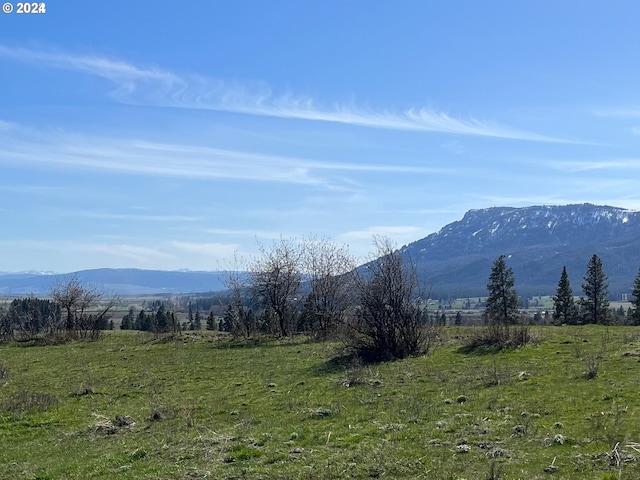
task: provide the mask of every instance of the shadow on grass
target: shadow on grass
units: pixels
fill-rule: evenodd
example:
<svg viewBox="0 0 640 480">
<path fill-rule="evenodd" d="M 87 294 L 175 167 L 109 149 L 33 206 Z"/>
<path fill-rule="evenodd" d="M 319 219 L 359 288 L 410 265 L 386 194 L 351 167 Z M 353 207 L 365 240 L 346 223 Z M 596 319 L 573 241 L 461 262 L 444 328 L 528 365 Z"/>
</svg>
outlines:
<svg viewBox="0 0 640 480">
<path fill-rule="evenodd" d="M 326 361 L 314 364 L 308 371 L 312 376 L 323 376 L 343 372 L 353 365 L 357 358 L 356 354 L 344 354 L 333 357 Z"/>
<path fill-rule="evenodd" d="M 490 355 L 506 351 L 513 349 L 513 347 L 509 347 L 498 345 L 476 345 L 473 344 L 469 345 L 464 345 L 458 348 L 456 351 L 461 354 L 468 355 L 474 355 L 479 356 L 486 355 Z"/>
<path fill-rule="evenodd" d="M 244 349 L 265 348 L 273 348 L 278 347 L 283 348 L 300 347 L 298 346 L 316 342 L 314 342 L 306 337 L 297 336 L 295 337 L 290 337 L 256 336 L 258 337 L 242 338 L 224 338 L 217 339 L 214 343 L 214 348 L 219 349 Z"/>
<path fill-rule="evenodd" d="M 356 352 L 345 353 L 338 351 L 335 356 L 323 362 L 314 365 L 308 370 L 311 375 L 318 376 L 340 373 L 351 370 L 359 370 L 364 368 L 383 364 L 388 362 L 391 360 L 378 360 L 364 361 L 362 357 Z"/>
</svg>

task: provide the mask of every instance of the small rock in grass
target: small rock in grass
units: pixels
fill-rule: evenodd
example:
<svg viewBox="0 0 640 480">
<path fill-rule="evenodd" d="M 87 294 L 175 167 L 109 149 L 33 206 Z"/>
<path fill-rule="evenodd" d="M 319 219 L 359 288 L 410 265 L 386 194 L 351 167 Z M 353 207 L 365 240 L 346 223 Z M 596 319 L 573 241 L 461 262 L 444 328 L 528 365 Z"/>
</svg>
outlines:
<svg viewBox="0 0 640 480">
<path fill-rule="evenodd" d="M 462 445 L 457 445 L 456 450 L 459 453 L 467 453 L 471 451 L 471 446 L 466 444 L 460 444 Z"/>
<path fill-rule="evenodd" d="M 519 425 L 521 424 L 514 426 L 513 429 L 514 434 L 518 436 L 522 436 L 526 434 L 526 431 L 527 429 L 525 425 Z"/>
</svg>

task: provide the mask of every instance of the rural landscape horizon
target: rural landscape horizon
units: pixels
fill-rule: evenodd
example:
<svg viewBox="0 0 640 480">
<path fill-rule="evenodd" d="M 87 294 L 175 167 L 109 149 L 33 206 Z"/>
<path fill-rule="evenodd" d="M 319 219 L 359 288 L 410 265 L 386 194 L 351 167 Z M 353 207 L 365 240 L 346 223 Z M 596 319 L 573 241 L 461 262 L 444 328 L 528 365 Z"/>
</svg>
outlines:
<svg viewBox="0 0 640 480">
<path fill-rule="evenodd" d="M 191 2 L 58 0 L 26 3 L 2 0 L 0 20 L 0 480 L 108 479 L 333 480 L 337 479 L 460 480 L 640 480 L 640 88 L 638 2 L 555 1 L 485 3 L 454 0 L 443 2 L 299 1 Z"/>
</svg>

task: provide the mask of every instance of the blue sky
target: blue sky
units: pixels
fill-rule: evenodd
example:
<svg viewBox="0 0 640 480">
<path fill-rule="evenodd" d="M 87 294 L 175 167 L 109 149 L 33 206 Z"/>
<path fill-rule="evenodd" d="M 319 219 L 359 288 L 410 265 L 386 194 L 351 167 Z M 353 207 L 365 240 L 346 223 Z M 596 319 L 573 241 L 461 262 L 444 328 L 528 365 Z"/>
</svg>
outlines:
<svg viewBox="0 0 640 480">
<path fill-rule="evenodd" d="M 428 235 L 474 208 L 591 202 L 640 210 L 640 63 L 638 59 L 640 4 L 633 2 L 568 1 L 504 2 L 239 1 L 235 2 L 88 1 L 46 1 L 46 14 L 0 14 L 0 271 L 45 270 L 63 272 L 102 267 L 213 270 L 227 267 L 235 252 L 244 258 L 279 236 L 299 238 L 310 233 L 349 245 L 354 256 L 362 259 L 371 251 L 373 234 L 389 235 L 399 246 Z"/>
</svg>

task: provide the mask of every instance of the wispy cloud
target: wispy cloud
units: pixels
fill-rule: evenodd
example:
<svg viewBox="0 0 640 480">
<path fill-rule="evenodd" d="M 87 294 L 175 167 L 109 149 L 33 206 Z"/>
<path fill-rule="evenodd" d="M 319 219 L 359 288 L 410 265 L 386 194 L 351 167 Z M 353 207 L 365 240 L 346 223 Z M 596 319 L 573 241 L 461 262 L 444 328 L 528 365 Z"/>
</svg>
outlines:
<svg viewBox="0 0 640 480">
<path fill-rule="evenodd" d="M 209 228 L 204 231 L 213 235 L 226 236 L 231 236 L 255 238 L 277 238 L 283 235 L 283 232 L 265 230 L 243 229 L 233 229 L 213 228 Z"/>
<path fill-rule="evenodd" d="M 14 123 L 1 120 L 0 121 L 0 131 L 8 131 L 14 129 L 16 126 L 16 124 Z"/>
<path fill-rule="evenodd" d="M 0 191 L 9 192 L 13 194 L 30 195 L 45 195 L 60 194 L 65 192 L 64 188 L 48 186 L 38 185 L 0 185 Z"/>
<path fill-rule="evenodd" d="M 80 243 L 74 243 L 70 245 L 78 250 L 89 252 L 100 253 L 115 257 L 127 259 L 137 262 L 145 262 L 151 260 L 164 260 L 173 258 L 172 256 L 159 250 L 151 248 L 124 244 Z"/>
<path fill-rule="evenodd" d="M 191 242 L 173 241 L 170 245 L 179 250 L 192 254 L 202 255 L 217 258 L 227 258 L 233 255 L 234 252 L 238 250 L 238 244 L 212 243 L 199 243 Z"/>
<path fill-rule="evenodd" d="M 627 170 L 631 171 L 640 169 L 640 158 L 623 158 L 619 159 L 595 160 L 561 161 L 548 162 L 548 167 L 552 168 L 552 169 L 575 173 L 599 170 Z"/>
<path fill-rule="evenodd" d="M 202 217 L 179 215 L 152 215 L 108 213 L 81 211 L 72 211 L 65 214 L 67 216 L 113 220 L 128 220 L 138 222 L 194 222 L 202 220 Z"/>
<path fill-rule="evenodd" d="M 116 87 L 112 94 L 115 99 L 124 103 L 191 109 L 201 109 L 289 119 L 338 123 L 363 127 L 396 130 L 434 132 L 529 141 L 563 143 L 579 143 L 523 130 L 472 117 L 465 119 L 454 117 L 447 113 L 427 108 L 410 108 L 402 111 L 380 110 L 349 104 L 321 105 L 312 98 L 291 94 L 275 94 L 268 85 L 262 83 L 248 84 L 235 83 L 194 75 L 181 75 L 155 67 L 141 67 L 122 60 L 98 55 L 82 55 L 61 51 L 8 47 L 0 45 L 0 57 L 44 67 L 67 69 L 107 79 L 114 83 Z"/>
<path fill-rule="evenodd" d="M 22 62 L 38 66 L 44 66 L 81 72 L 110 80 L 119 86 L 116 93 L 123 94 L 135 90 L 137 82 L 148 81 L 157 82 L 167 88 L 179 90 L 183 80 L 178 76 L 154 67 L 141 68 L 127 62 L 98 55 L 90 55 L 72 54 L 62 51 L 40 49 L 31 49 L 20 47 L 8 47 L 0 44 L 0 56 Z"/>
<path fill-rule="evenodd" d="M 51 251 L 56 253 L 56 255 L 70 257 L 81 252 L 99 253 L 120 259 L 142 263 L 152 261 L 161 261 L 171 259 L 174 257 L 158 249 L 128 244 L 100 243 L 96 242 L 59 241 L 45 240 L 39 240 L 19 239 L 17 240 L 6 240 L 0 241 L 0 245 L 10 249 L 29 250 Z"/>
<path fill-rule="evenodd" d="M 339 163 L 196 146 L 148 142 L 128 139 L 75 135 L 56 132 L 38 132 L 31 129 L 14 128 L 10 135 L 0 132 L 0 137 L 3 147 L 0 151 L 0 163 L 56 168 L 64 168 L 111 171 L 115 173 L 208 179 L 228 179 L 263 182 L 271 182 L 310 185 L 332 188 L 352 189 L 349 179 L 338 177 L 336 172 L 364 172 L 394 174 L 439 174 L 455 173 L 455 169 L 414 165 L 391 164 Z"/>
<path fill-rule="evenodd" d="M 379 235 L 386 236 L 393 239 L 403 238 L 407 236 L 414 238 L 416 234 L 420 232 L 421 228 L 414 226 L 372 226 L 364 229 L 345 232 L 339 235 L 338 239 L 343 242 L 347 243 L 350 241 L 359 241 L 366 240 L 371 241 L 374 236 Z"/>
</svg>

